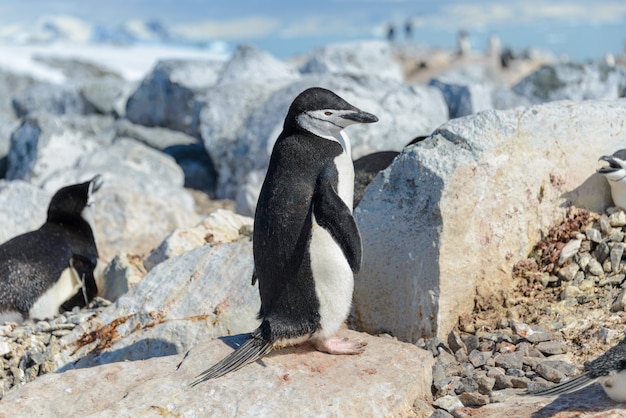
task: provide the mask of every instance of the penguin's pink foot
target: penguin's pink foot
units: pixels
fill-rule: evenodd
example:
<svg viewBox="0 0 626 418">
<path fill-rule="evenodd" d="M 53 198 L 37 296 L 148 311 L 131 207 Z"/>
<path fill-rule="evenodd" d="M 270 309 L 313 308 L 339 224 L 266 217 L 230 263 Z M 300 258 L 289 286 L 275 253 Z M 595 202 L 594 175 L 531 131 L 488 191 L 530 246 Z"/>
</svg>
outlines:
<svg viewBox="0 0 626 418">
<path fill-rule="evenodd" d="M 331 354 L 342 355 L 347 355 L 360 354 L 364 352 L 367 342 L 357 341 L 351 341 L 346 338 L 332 337 L 322 340 L 315 341 L 315 346 L 317 350 Z"/>
</svg>

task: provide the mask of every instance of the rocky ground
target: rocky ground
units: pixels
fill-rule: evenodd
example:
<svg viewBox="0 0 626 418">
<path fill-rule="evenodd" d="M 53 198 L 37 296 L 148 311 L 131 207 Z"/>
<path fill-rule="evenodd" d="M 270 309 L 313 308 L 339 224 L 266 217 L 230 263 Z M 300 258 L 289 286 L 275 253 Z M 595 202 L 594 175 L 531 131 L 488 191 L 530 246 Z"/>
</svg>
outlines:
<svg viewBox="0 0 626 418">
<path fill-rule="evenodd" d="M 536 246 L 530 257 L 517 263 L 514 273 L 516 284 L 515 289 L 503 289 L 500 298 L 477 298 L 473 314 L 460 319 L 459 327 L 449 334 L 448 341 L 428 340 L 421 343 L 437 357 L 433 370 L 433 385 L 434 405 L 448 412 L 459 406 L 480 406 L 501 401 L 514 395 L 543 389 L 568 377 L 580 374 L 583 363 L 600 355 L 623 338 L 626 328 L 625 297 L 626 293 L 625 272 L 626 263 L 622 260 L 626 219 L 623 211 L 612 208 L 600 215 L 571 207 L 564 222 L 552 228 Z"/>
<path fill-rule="evenodd" d="M 417 345 L 432 352 L 436 359 L 433 368 L 432 392 L 438 416 L 443 416 L 461 406 L 480 406 L 501 401 L 529 390 L 539 390 L 580 372 L 580 367 L 584 362 L 601 354 L 620 340 L 626 330 L 626 288 L 624 284 L 626 261 L 622 261 L 626 231 L 626 216 L 623 211 L 612 208 L 602 215 L 571 207 L 564 222 L 552 228 L 536 246 L 529 258 L 518 262 L 514 271 L 515 289 L 503 289 L 500 298 L 477 298 L 473 314 L 460 319 L 459 325 L 444 342 L 437 339 L 421 340 Z M 53 371 L 54 357 L 60 348 L 59 339 L 85 323 L 110 302 L 98 298 L 86 309 L 68 312 L 52 321 L 27 321 L 20 326 L 8 323 L 0 327 L 0 350 L 2 395 L 16 386 Z"/>
</svg>

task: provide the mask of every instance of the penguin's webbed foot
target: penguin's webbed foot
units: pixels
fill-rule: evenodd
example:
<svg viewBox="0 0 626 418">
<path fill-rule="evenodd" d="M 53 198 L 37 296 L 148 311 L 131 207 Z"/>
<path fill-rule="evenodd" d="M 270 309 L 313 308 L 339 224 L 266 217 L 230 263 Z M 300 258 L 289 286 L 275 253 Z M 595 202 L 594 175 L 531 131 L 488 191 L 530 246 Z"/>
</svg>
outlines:
<svg viewBox="0 0 626 418">
<path fill-rule="evenodd" d="M 315 346 L 317 350 L 331 354 L 342 355 L 347 355 L 360 354 L 364 352 L 367 342 L 359 341 L 352 341 L 346 338 L 332 337 L 322 340 L 315 341 Z"/>
</svg>

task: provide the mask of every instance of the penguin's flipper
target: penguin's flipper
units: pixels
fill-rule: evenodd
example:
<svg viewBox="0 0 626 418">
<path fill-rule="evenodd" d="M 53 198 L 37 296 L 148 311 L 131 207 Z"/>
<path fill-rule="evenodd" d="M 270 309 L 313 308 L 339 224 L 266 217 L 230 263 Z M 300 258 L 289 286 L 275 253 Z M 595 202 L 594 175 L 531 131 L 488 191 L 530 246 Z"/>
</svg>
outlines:
<svg viewBox="0 0 626 418">
<path fill-rule="evenodd" d="M 219 377 L 238 370 L 244 366 L 258 360 L 269 353 L 273 349 L 273 344 L 264 340 L 259 333 L 254 332 L 251 337 L 232 353 L 205 371 L 198 375 L 194 381 L 189 384 L 193 387 L 204 381 Z"/>
<path fill-rule="evenodd" d="M 598 379 L 593 377 L 587 373 L 583 373 L 583 374 L 551 387 L 540 391 L 534 392 L 526 392 L 525 395 L 536 396 L 554 396 L 575 391 L 576 390 L 581 389 L 595 382 Z"/>
<path fill-rule="evenodd" d="M 318 179 L 313 198 L 313 210 L 315 219 L 320 226 L 327 230 L 342 250 L 353 272 L 357 273 L 360 269 L 362 248 L 360 234 L 357 226 L 351 211 L 332 186 L 337 183 L 338 174 L 334 166 L 328 166 L 322 172 Z"/>
<path fill-rule="evenodd" d="M 73 307 L 77 306 L 81 308 L 88 305 L 91 300 L 96 296 L 98 291 L 93 272 L 95 267 L 95 263 L 87 257 L 76 254 L 75 253 L 70 260 L 70 268 L 74 270 L 75 273 L 82 283 L 81 289 L 73 296 L 61 305 L 61 309 L 64 311 L 70 311 Z"/>
</svg>

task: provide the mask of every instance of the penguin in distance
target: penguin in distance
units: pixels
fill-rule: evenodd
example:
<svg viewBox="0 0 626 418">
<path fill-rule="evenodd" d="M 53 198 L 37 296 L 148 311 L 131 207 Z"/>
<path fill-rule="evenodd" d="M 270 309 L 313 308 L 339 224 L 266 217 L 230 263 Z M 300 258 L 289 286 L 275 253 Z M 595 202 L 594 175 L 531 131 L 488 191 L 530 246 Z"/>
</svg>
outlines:
<svg viewBox="0 0 626 418">
<path fill-rule="evenodd" d="M 626 337 L 616 345 L 612 347 L 603 354 L 592 361 L 585 363 L 583 373 L 573 378 L 549 388 L 538 392 L 528 394 L 535 396 L 553 396 L 572 392 L 585 387 L 596 382 L 600 383 L 607 396 L 617 402 L 626 402 Z"/>
<path fill-rule="evenodd" d="M 94 234 L 93 209 L 94 193 L 102 186 L 102 178 L 98 175 L 89 181 L 61 188 L 53 195 L 48 208 L 46 221 L 39 229 L 15 237 L 0 245 L 0 321 L 11 321 L 20 322 L 25 318 L 44 319 L 56 316 L 62 311 L 70 310 L 75 306 L 86 306 L 98 293 L 93 273 L 98 261 L 98 254 Z"/>
<path fill-rule="evenodd" d="M 333 354 L 358 354 L 363 352 L 365 344 L 337 338 L 335 334 L 348 316 L 352 298 L 354 275 L 360 269 L 362 249 L 359 230 L 352 215 L 354 184 L 354 170 L 350 152 L 350 141 L 343 129 L 352 124 L 377 122 L 378 118 L 353 106 L 330 90 L 317 87 L 304 90 L 292 102 L 284 122 L 283 129 L 274 146 L 267 172 L 256 207 L 253 237 L 254 274 L 252 284 L 258 281 L 261 304 L 259 315 L 261 324 L 237 350 L 198 376 L 192 385 L 227 374 L 259 359 L 274 349 L 297 344 L 310 340 L 318 350 Z"/>
<path fill-rule="evenodd" d="M 611 190 L 612 199 L 615 205 L 623 210 L 626 210 L 626 149 L 617 150 L 614 154 L 600 157 L 599 161 L 605 161 L 610 165 L 599 168 L 597 172 L 603 175 L 608 180 Z"/>
</svg>

